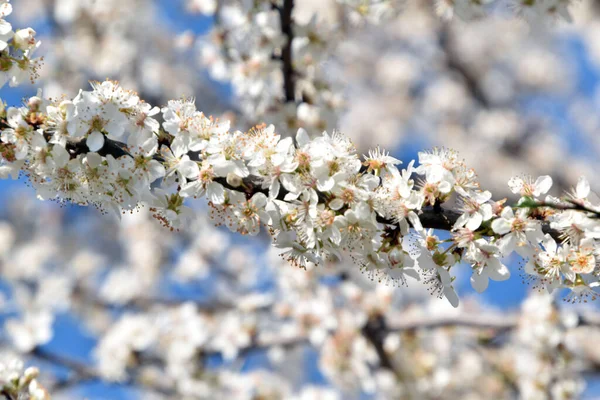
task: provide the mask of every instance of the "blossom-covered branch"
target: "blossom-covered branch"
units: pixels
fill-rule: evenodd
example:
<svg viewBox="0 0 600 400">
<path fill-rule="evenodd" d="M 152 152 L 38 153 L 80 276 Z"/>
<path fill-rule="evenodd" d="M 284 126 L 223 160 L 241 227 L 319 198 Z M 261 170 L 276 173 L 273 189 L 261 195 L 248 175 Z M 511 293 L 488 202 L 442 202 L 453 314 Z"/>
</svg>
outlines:
<svg viewBox="0 0 600 400">
<path fill-rule="evenodd" d="M 491 192 L 480 189 L 474 170 L 469 169 L 454 151 L 442 149 L 420 154 L 418 168 L 412 160 L 403 171 L 396 168 L 401 162 L 377 147 L 361 160 L 348 139 L 336 132 L 312 139 L 301 128 L 294 140 L 277 135 L 273 126 L 257 126 L 247 133 L 229 131 L 229 123 L 212 119 L 197 111 L 192 100 L 171 101 L 161 110 L 146 103 L 114 82 L 93 83 L 93 91 L 81 91 L 74 100 L 50 101 L 36 95 L 23 108 L 8 108 L 3 116 L 2 147 L 3 176 L 26 174 L 41 198 L 95 206 L 118 215 L 146 205 L 162 224 L 173 229 L 184 228 L 194 212 L 184 204 L 186 198 L 208 198 L 214 221 L 242 234 L 257 235 L 261 225 L 266 225 L 285 258 L 299 266 L 348 255 L 375 279 L 405 284 L 408 278 L 425 280 L 438 295 L 445 295 L 454 304 L 458 303 L 451 274 L 461 261 L 471 265 L 472 285 L 479 291 L 486 290 L 488 279 L 505 280 L 511 275 L 501 260 L 515 250 L 529 261 L 526 268 L 529 278 L 550 289 L 569 287 L 572 299 L 595 298 L 596 274 L 595 241 L 599 227 L 592 211 L 597 207 L 588 202 L 589 186 L 584 178 L 568 200 L 585 208 L 564 208 L 562 200 L 549 197 L 541 203 L 540 197 L 548 192 L 553 182 L 547 175 L 534 181 L 517 178 L 508 183 L 512 191 L 522 197 L 516 208 L 492 199 Z M 440 240 L 428 227 L 452 230 L 451 238 Z M 459 204 L 455 212 L 444 212 L 442 205 L 452 199 Z M 161 111 L 163 120 L 162 128 L 154 117 Z M 557 247 L 557 231 L 565 243 Z M 544 233 L 543 226 L 556 237 Z"/>
<path fill-rule="evenodd" d="M 40 42 L 35 39 L 36 31 L 31 28 L 13 30 L 12 25 L 4 19 L 12 13 L 12 6 L 9 0 L 0 0 L 0 87 L 4 86 L 7 82 L 11 86 L 16 86 L 24 81 L 29 80 L 33 82 L 38 75 L 38 70 L 42 60 L 33 57 L 34 52 L 39 48 Z"/>
</svg>

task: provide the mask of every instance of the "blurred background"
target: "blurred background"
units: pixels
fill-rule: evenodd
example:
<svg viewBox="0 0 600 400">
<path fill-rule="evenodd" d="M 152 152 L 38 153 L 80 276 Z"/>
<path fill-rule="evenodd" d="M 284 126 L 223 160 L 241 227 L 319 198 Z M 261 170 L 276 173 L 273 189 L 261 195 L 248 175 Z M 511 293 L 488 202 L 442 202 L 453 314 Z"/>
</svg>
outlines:
<svg viewBox="0 0 600 400">
<path fill-rule="evenodd" d="M 298 270 L 280 259 L 266 234 L 250 240 L 212 226 L 207 206 L 191 203 L 199 216 L 185 232 L 169 233 L 142 211 L 115 221 L 94 209 L 38 202 L 24 177 L 16 181 L 0 181 L 0 299 L 1 347 L 7 357 L 15 353 L 41 368 L 43 381 L 57 399 L 194 399 L 230 397 L 236 399 L 451 399 L 508 398 L 539 399 L 600 398 L 600 336 L 597 304 L 571 305 L 534 291 L 521 276 L 522 260 L 515 256 L 509 263 L 512 275 L 508 282 L 493 282 L 483 295 L 475 295 L 467 274 L 459 276 L 460 307 L 456 310 L 415 281 L 408 287 L 373 281 L 350 263 Z M 0 97 L 13 106 L 42 89 L 45 97 L 73 97 L 92 80 L 116 79 L 153 105 L 164 106 L 169 99 L 195 97 L 198 110 L 228 120 L 241 131 L 261 122 L 273 123 L 282 136 L 294 135 L 300 126 L 313 135 L 336 129 L 351 137 L 362 154 L 379 144 L 406 164 L 422 150 L 441 145 L 458 151 L 496 200 L 512 196 L 506 184 L 512 175 L 553 176 L 553 195 L 561 195 L 586 174 L 594 190 L 599 186 L 595 173 L 600 165 L 600 6 L 588 0 L 571 5 L 572 23 L 558 22 L 542 27 L 503 17 L 463 22 L 438 17 L 443 2 L 286 0 L 275 6 L 266 1 L 167 0 L 13 0 L 13 26 L 32 26 L 41 42 L 44 65 L 36 84 L 2 89 Z"/>
</svg>

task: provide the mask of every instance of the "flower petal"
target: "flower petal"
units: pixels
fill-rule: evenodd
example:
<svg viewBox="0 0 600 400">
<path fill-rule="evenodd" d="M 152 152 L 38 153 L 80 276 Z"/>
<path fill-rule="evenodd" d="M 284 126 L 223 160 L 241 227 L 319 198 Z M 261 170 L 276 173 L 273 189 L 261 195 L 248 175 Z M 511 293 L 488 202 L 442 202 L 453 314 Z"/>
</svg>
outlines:
<svg viewBox="0 0 600 400">
<path fill-rule="evenodd" d="M 504 218 L 499 218 L 492 221 L 492 222 L 491 226 L 494 232 L 501 235 L 505 234 L 509 232 L 510 232 L 512 225 L 510 221 Z"/>
<path fill-rule="evenodd" d="M 483 217 L 478 211 L 469 217 L 466 224 L 466 226 L 469 230 L 474 231 L 480 226 L 483 220 Z"/>
<path fill-rule="evenodd" d="M 96 152 L 100 150 L 104 145 L 104 140 L 105 142 L 104 136 L 101 132 L 97 131 L 93 131 L 88 137 L 86 141 L 86 144 L 88 148 L 91 152 Z"/>
<path fill-rule="evenodd" d="M 550 189 L 553 183 L 552 179 L 550 176 L 546 175 L 538 177 L 534 184 L 535 189 L 534 194 L 536 196 L 547 193 Z"/>
<path fill-rule="evenodd" d="M 590 186 L 588 180 L 583 176 L 581 176 L 578 181 L 576 188 L 576 194 L 577 198 L 582 199 L 586 198 L 589 194 L 590 190 Z"/>
<path fill-rule="evenodd" d="M 488 273 L 489 278 L 495 281 L 502 281 L 506 280 L 510 278 L 510 272 L 506 266 L 500 262 L 498 258 L 492 256 L 487 263 L 486 270 Z"/>
<path fill-rule="evenodd" d="M 473 288 L 475 290 L 479 293 L 480 293 L 484 292 L 487 288 L 489 283 L 489 280 L 487 274 L 483 271 L 480 273 L 474 271 L 472 275 L 471 276 L 470 281 Z"/>
</svg>

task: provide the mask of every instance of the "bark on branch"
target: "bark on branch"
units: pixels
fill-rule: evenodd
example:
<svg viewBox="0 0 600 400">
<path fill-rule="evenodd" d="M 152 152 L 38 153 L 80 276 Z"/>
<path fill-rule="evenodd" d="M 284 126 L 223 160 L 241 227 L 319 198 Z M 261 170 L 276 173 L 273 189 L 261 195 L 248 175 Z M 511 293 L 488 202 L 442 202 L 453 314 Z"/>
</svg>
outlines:
<svg viewBox="0 0 600 400">
<path fill-rule="evenodd" d="M 281 60 L 282 58 L 282 68 L 284 83 L 284 88 L 285 102 L 295 102 L 295 74 L 293 64 L 292 44 L 294 37 L 292 15 L 294 4 L 294 0 L 284 0 L 281 8 L 279 8 L 281 29 L 283 34 L 286 38 L 286 42 L 282 49 Z"/>
</svg>

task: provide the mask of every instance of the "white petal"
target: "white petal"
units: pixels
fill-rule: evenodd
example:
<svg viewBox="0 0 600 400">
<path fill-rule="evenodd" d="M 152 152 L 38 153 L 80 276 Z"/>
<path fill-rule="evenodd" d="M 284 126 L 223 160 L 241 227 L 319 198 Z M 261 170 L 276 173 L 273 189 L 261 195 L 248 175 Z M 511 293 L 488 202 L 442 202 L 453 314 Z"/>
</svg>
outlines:
<svg viewBox="0 0 600 400">
<path fill-rule="evenodd" d="M 92 168 L 97 168 L 103 162 L 103 158 L 99 154 L 91 152 L 87 153 L 85 159 L 88 165 Z"/>
<path fill-rule="evenodd" d="M 471 276 L 470 281 L 473 288 L 474 289 L 479 293 L 480 293 L 484 292 L 487 288 L 489 283 L 488 275 L 484 272 L 479 273 L 474 271 L 472 275 Z"/>
<path fill-rule="evenodd" d="M 438 190 L 442 193 L 448 193 L 450 192 L 452 188 L 452 184 L 449 182 L 445 181 L 441 181 L 438 186 Z"/>
<path fill-rule="evenodd" d="M 491 225 L 494 232 L 499 234 L 502 235 L 507 233 L 510 232 L 512 226 L 511 222 L 504 218 L 498 218 L 498 219 L 493 220 Z"/>
<path fill-rule="evenodd" d="M 255 193 L 251 199 L 252 204 L 259 209 L 263 208 L 266 206 L 267 202 L 267 198 L 265 194 L 261 193 Z"/>
<path fill-rule="evenodd" d="M 463 227 L 465 225 L 469 218 L 469 214 L 468 213 L 464 213 L 458 218 L 453 227 L 455 229 Z"/>
<path fill-rule="evenodd" d="M 104 136 L 101 132 L 97 131 L 93 131 L 88 137 L 86 142 L 88 149 L 92 152 L 96 152 L 100 150 L 104 145 Z"/>
<path fill-rule="evenodd" d="M 65 166 L 68 162 L 70 160 L 70 156 L 66 149 L 59 145 L 55 145 L 52 150 L 52 156 L 55 163 L 57 167 L 61 168 Z"/>
<path fill-rule="evenodd" d="M 150 181 L 153 182 L 158 179 L 164 177 L 166 173 L 166 171 L 163 165 L 158 162 L 156 162 L 153 159 L 150 163 L 150 167 L 148 172 L 149 174 Z"/>
<path fill-rule="evenodd" d="M 274 166 L 279 166 L 285 162 L 285 156 L 281 154 L 276 154 L 278 153 L 271 155 L 271 161 Z"/>
<path fill-rule="evenodd" d="M 6 21 L 2 19 L 0 19 L 0 35 L 5 35 L 9 36 L 7 39 L 11 37 L 12 36 L 11 31 L 12 31 L 12 27 L 11 24 Z"/>
<path fill-rule="evenodd" d="M 318 179 L 317 182 L 317 187 L 319 191 L 324 192 L 330 191 L 335 185 L 335 180 L 331 177 L 327 177 L 324 179 Z"/>
<path fill-rule="evenodd" d="M 215 182 L 210 182 L 207 187 L 207 198 L 214 204 L 223 204 L 225 200 L 225 195 L 224 188 L 219 184 Z"/>
<path fill-rule="evenodd" d="M 534 260 L 530 259 L 526 264 L 524 268 L 524 271 L 528 274 L 533 275 L 537 275 L 536 266 Z"/>
<path fill-rule="evenodd" d="M 502 281 L 506 280 L 510 278 L 510 272 L 506 266 L 500 262 L 500 260 L 494 257 L 488 261 L 486 268 L 489 278 L 495 281 Z"/>
<path fill-rule="evenodd" d="M 188 179 L 194 179 L 198 177 L 200 172 L 199 168 L 197 163 L 191 160 L 187 159 L 181 161 L 178 166 L 178 170 L 182 175 Z"/>
<path fill-rule="evenodd" d="M 281 184 L 282 184 L 284 188 L 290 192 L 299 194 L 301 190 L 301 188 L 295 178 L 294 175 L 288 174 L 284 174 L 280 175 Z"/>
<path fill-rule="evenodd" d="M 410 221 L 414 229 L 419 232 L 423 230 L 423 227 L 418 216 L 414 211 L 410 211 L 407 215 L 408 220 Z"/>
<path fill-rule="evenodd" d="M 536 196 L 547 193 L 550 189 L 553 183 L 552 179 L 550 176 L 546 175 L 538 177 L 534 185 L 535 189 L 534 194 Z"/>
<path fill-rule="evenodd" d="M 444 287 L 444 294 L 447 299 L 453 307 L 457 308 L 459 304 L 459 299 L 456 293 L 452 287 L 446 286 L 448 287 Z"/>
<path fill-rule="evenodd" d="M 507 256 L 508 255 L 514 251 L 517 243 L 517 239 L 515 235 L 513 234 L 509 234 L 498 241 L 497 243 L 503 256 Z"/>
<path fill-rule="evenodd" d="M 554 254 L 556 253 L 558 248 L 555 240 L 548 234 L 544 235 L 544 240 L 542 244 L 547 253 Z"/>
<path fill-rule="evenodd" d="M 428 253 L 424 253 L 419 257 L 418 262 L 419 267 L 424 270 L 427 271 L 434 269 L 436 266 L 432 259 L 430 254 L 427 252 Z"/>
<path fill-rule="evenodd" d="M 291 137 L 286 137 L 278 142 L 276 146 L 276 148 L 278 151 L 278 153 L 287 153 L 292 146 L 293 142 Z"/>
<path fill-rule="evenodd" d="M 521 190 L 523 186 L 523 181 L 522 179 L 517 177 L 513 177 L 508 181 L 508 185 L 511 191 L 515 194 L 520 194 Z"/>
<path fill-rule="evenodd" d="M 529 259 L 533 257 L 534 255 L 534 251 L 532 247 L 528 245 L 516 245 L 514 249 L 519 256 L 520 256 L 524 259 Z"/>
<path fill-rule="evenodd" d="M 338 210 L 342 208 L 344 204 L 343 200 L 336 198 L 337 199 L 333 199 L 329 204 L 329 207 L 333 210 Z"/>
<path fill-rule="evenodd" d="M 193 197 L 198 196 L 198 195 L 201 190 L 201 186 L 200 188 L 199 182 L 196 181 L 192 182 L 183 183 L 179 192 L 179 194 L 183 197 Z"/>
<path fill-rule="evenodd" d="M 174 157 L 179 158 L 183 155 L 187 153 L 189 151 L 188 144 L 189 146 L 189 141 L 186 137 L 182 136 L 176 136 L 174 140 L 172 142 L 170 146 L 171 149 L 174 156 Z"/>
<path fill-rule="evenodd" d="M 544 234 L 542 230 L 540 225 L 535 225 L 532 229 L 528 229 L 526 232 L 526 236 L 529 241 L 536 244 L 544 240 Z"/>
<path fill-rule="evenodd" d="M 582 199 L 586 199 L 589 194 L 590 190 L 590 186 L 588 180 L 583 176 L 581 176 L 578 181 L 576 188 L 576 194 L 577 198 Z"/>
<path fill-rule="evenodd" d="M 493 215 L 492 205 L 487 203 L 480 206 L 480 210 L 479 210 L 482 215 L 483 222 L 489 220 Z"/>
<path fill-rule="evenodd" d="M 469 218 L 466 224 L 466 228 L 467 228 L 472 231 L 475 231 L 481 224 L 483 220 L 483 216 L 478 212 L 476 212 Z"/>
<path fill-rule="evenodd" d="M 296 141 L 299 148 L 303 147 L 309 143 L 310 139 L 307 133 L 303 128 L 299 128 L 296 135 Z"/>
<path fill-rule="evenodd" d="M 279 195 L 280 187 L 279 179 L 274 179 L 271 184 L 269 188 L 269 198 L 274 199 Z"/>
<path fill-rule="evenodd" d="M 502 218 L 509 219 L 509 220 L 514 218 L 514 213 L 511 207 L 507 206 L 508 207 L 504 207 L 500 215 Z"/>
</svg>

